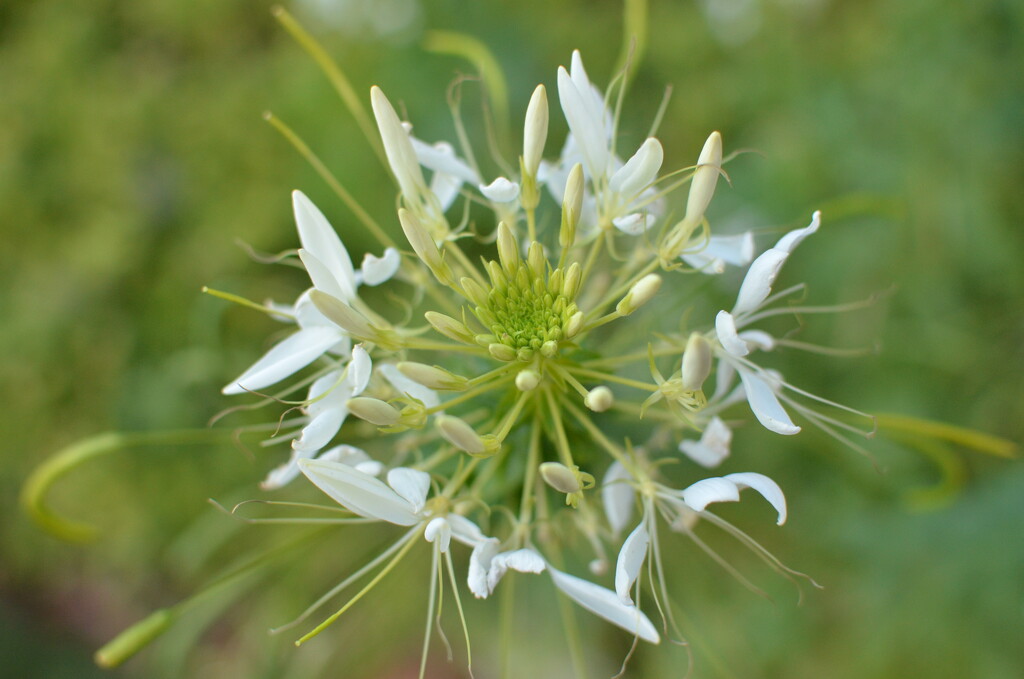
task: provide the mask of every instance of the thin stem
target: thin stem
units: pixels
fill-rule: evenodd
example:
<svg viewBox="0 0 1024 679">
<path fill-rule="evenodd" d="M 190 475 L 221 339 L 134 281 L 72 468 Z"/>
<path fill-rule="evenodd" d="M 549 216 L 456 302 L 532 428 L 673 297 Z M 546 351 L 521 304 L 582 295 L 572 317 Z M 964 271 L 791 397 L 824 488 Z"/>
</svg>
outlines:
<svg viewBox="0 0 1024 679">
<path fill-rule="evenodd" d="M 565 370 L 574 374 L 603 381 L 616 383 L 646 391 L 655 392 L 659 390 L 658 385 L 645 382 L 617 376 L 613 374 L 583 368 L 571 367 L 566 367 Z"/>
<path fill-rule="evenodd" d="M 450 407 L 472 399 L 484 393 L 497 389 L 510 383 L 515 379 L 509 375 L 508 377 L 497 379 L 488 384 L 486 383 L 457 396 L 432 408 L 429 408 L 424 411 L 424 415 L 431 415 L 446 409 Z"/>
</svg>

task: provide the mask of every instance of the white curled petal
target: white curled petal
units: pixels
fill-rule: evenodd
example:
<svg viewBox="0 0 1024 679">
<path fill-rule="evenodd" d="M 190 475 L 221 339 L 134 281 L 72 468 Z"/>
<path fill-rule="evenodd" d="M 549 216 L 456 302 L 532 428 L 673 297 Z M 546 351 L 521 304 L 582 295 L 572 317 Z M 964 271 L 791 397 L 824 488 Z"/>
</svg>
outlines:
<svg viewBox="0 0 1024 679">
<path fill-rule="evenodd" d="M 726 263 L 719 258 L 707 256 L 703 251 L 699 253 L 685 254 L 680 255 L 681 259 L 694 269 L 702 273 L 712 275 L 718 275 L 724 273 L 726 269 Z"/>
<path fill-rule="evenodd" d="M 222 393 L 230 395 L 243 393 L 275 384 L 310 364 L 338 343 L 341 338 L 340 330 L 333 327 L 310 327 L 301 329 L 277 344 L 240 376 L 222 389 Z"/>
<path fill-rule="evenodd" d="M 650 537 L 645 524 L 643 520 L 630 534 L 624 542 L 618 555 L 615 574 L 615 586 L 617 595 L 622 603 L 628 605 L 634 605 L 630 592 L 639 574 L 648 552 Z"/>
<path fill-rule="evenodd" d="M 487 540 L 492 539 L 483 534 L 477 524 L 464 516 L 452 513 L 447 516 L 452 529 L 453 537 L 460 542 L 468 546 L 475 546 Z"/>
<path fill-rule="evenodd" d="M 558 72 L 558 87 L 560 104 L 570 129 L 582 153 L 586 168 L 591 177 L 602 177 L 606 174 L 608 154 L 608 144 L 603 122 L 603 106 L 598 110 L 594 105 L 590 84 L 581 85 L 573 80 L 580 80 L 569 75 L 561 66 Z M 583 73 L 583 81 L 587 77 Z"/>
<path fill-rule="evenodd" d="M 612 177 L 609 182 L 609 189 L 628 200 L 637 195 L 652 183 L 656 178 L 662 164 L 664 155 L 662 146 L 656 138 L 651 137 L 646 140 L 637 151 Z"/>
<path fill-rule="evenodd" d="M 700 253 L 735 266 L 743 266 L 749 264 L 754 259 L 754 240 L 753 233 L 749 231 L 742 234 L 721 236 L 722 235 L 713 235 L 709 238 L 707 247 Z"/>
<path fill-rule="evenodd" d="M 487 581 L 488 592 L 493 592 L 498 583 L 509 569 L 524 573 L 539 573 L 545 571 L 546 563 L 538 553 L 531 549 L 524 548 L 518 550 L 499 553 L 492 560 L 488 570 Z"/>
<path fill-rule="evenodd" d="M 401 373 L 394 364 L 380 364 L 377 369 L 399 393 L 406 394 L 419 401 L 427 408 L 433 408 L 440 404 L 440 399 L 436 392 L 410 379 Z"/>
<path fill-rule="evenodd" d="M 562 572 L 548 565 L 547 569 L 556 587 L 584 608 L 645 641 L 656 644 L 660 642 L 660 637 L 655 627 L 643 612 L 637 607 L 623 604 L 615 592 L 585 580 Z"/>
<path fill-rule="evenodd" d="M 300 240 L 302 247 L 323 263 L 345 295 L 339 298 L 348 301 L 355 293 L 354 269 L 349 254 L 335 231 L 321 211 L 300 191 L 293 191 L 293 208 Z"/>
<path fill-rule="evenodd" d="M 364 517 L 382 520 L 398 525 L 411 526 L 419 523 L 420 519 L 413 511 L 409 502 L 381 481 L 350 466 L 336 462 L 316 460 L 300 460 L 298 464 L 301 471 L 319 488 L 337 502 L 351 511 Z"/>
<path fill-rule="evenodd" d="M 747 400 L 754 415 L 765 428 L 783 435 L 794 435 L 802 429 L 793 423 L 779 401 L 772 386 L 768 381 L 748 370 L 740 369 L 740 374 Z"/>
<path fill-rule="evenodd" d="M 364 391 L 369 381 L 372 370 L 372 365 L 371 358 L 361 344 L 352 348 L 352 356 L 348 366 L 348 372 L 346 380 L 351 391 L 351 396 L 358 396 Z"/>
<path fill-rule="evenodd" d="M 479 183 L 479 178 L 475 171 L 464 161 L 457 156 L 452 145 L 446 142 L 438 142 L 432 145 L 410 136 L 410 140 L 415 151 L 419 163 L 425 167 L 435 172 L 454 177 L 462 182 L 474 184 Z"/>
<path fill-rule="evenodd" d="M 613 225 L 622 232 L 628 235 L 639 235 L 647 231 L 656 223 L 657 219 L 655 215 L 647 213 L 632 213 L 627 215 L 615 218 L 612 221 Z"/>
<path fill-rule="evenodd" d="M 735 502 L 739 500 L 739 489 L 734 482 L 718 477 L 712 477 L 697 482 L 681 491 L 683 501 L 692 509 L 698 512 L 702 511 L 710 504 L 718 502 Z"/>
<path fill-rule="evenodd" d="M 748 355 L 750 350 L 745 340 L 741 339 L 738 333 L 734 316 L 725 310 L 722 310 L 717 313 L 715 323 L 717 336 L 722 346 L 728 353 L 738 357 Z"/>
<path fill-rule="evenodd" d="M 497 555 L 500 542 L 496 539 L 490 538 L 474 546 L 471 555 L 468 570 L 467 581 L 470 591 L 478 598 L 487 598 L 493 590 L 488 584 L 488 575 L 493 558 Z"/>
<path fill-rule="evenodd" d="M 418 513 L 424 506 L 430 487 L 430 475 L 426 472 L 404 467 L 398 467 L 388 471 L 387 478 L 388 485 L 400 496 L 410 504 L 413 512 Z"/>
<path fill-rule="evenodd" d="M 758 308 L 770 294 L 772 286 L 778 274 L 789 255 L 787 251 L 772 248 L 763 253 L 754 260 L 747 272 L 742 283 L 732 313 L 738 315 Z"/>
<path fill-rule="evenodd" d="M 342 404 L 337 407 L 325 410 L 312 417 L 311 421 L 302 429 L 299 437 L 293 440 L 291 446 L 293 450 L 314 452 L 320 450 L 330 442 L 338 432 L 348 415 L 348 410 Z"/>
<path fill-rule="evenodd" d="M 731 429 L 716 415 L 706 426 L 699 441 L 683 440 L 679 445 L 679 450 L 697 463 L 707 468 L 717 467 L 723 460 L 729 456 L 732 437 Z"/>
<path fill-rule="evenodd" d="M 487 185 L 479 184 L 478 187 L 482 194 L 489 200 L 500 203 L 507 203 L 513 201 L 518 197 L 520 188 L 518 183 L 513 182 L 504 177 L 499 177 Z"/>
<path fill-rule="evenodd" d="M 785 523 L 787 516 L 787 509 L 785 497 L 781 489 L 773 480 L 766 476 L 758 473 L 748 472 L 744 473 L 735 473 L 727 475 L 724 478 L 736 484 L 739 489 L 752 488 L 762 495 L 773 507 L 778 513 L 777 526 Z"/>
<path fill-rule="evenodd" d="M 274 490 L 283 487 L 299 476 L 300 472 L 298 464 L 298 460 L 308 458 L 315 454 L 314 450 L 302 451 L 304 450 L 293 450 L 288 461 L 270 471 L 266 477 L 260 484 L 261 490 Z"/>
<path fill-rule="evenodd" d="M 446 553 L 449 549 L 451 537 L 451 528 L 446 518 L 442 517 L 438 517 L 431 520 L 427 525 L 424 531 L 424 538 L 429 542 L 438 542 L 440 553 Z"/>
<path fill-rule="evenodd" d="M 808 236 L 816 232 L 820 228 L 821 211 L 815 211 L 812 216 L 812 222 L 806 227 L 791 231 L 782 237 L 773 248 L 790 253 Z"/>
<path fill-rule="evenodd" d="M 602 482 L 601 493 L 604 509 L 613 532 L 617 534 L 622 531 L 629 522 L 634 505 L 635 491 L 630 482 L 631 478 L 628 472 L 620 462 L 616 461 L 610 465 Z"/>
<path fill-rule="evenodd" d="M 388 246 L 381 257 L 377 257 L 369 253 L 364 254 L 361 269 L 364 284 L 371 286 L 376 286 L 392 278 L 399 269 L 401 262 L 401 256 L 397 249 Z"/>
<path fill-rule="evenodd" d="M 330 268 L 311 252 L 304 249 L 299 249 L 298 254 L 315 288 L 347 303 L 351 302 L 355 295 L 354 288 L 350 289 L 343 288 Z"/>
</svg>

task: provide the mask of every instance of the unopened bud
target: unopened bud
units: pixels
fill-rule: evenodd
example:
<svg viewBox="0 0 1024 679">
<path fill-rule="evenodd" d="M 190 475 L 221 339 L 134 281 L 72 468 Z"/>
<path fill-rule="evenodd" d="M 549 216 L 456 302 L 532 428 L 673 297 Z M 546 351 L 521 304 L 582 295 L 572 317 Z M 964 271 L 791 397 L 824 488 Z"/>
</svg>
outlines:
<svg viewBox="0 0 1024 679">
<path fill-rule="evenodd" d="M 582 270 L 578 262 L 573 262 L 566 270 L 561 292 L 563 296 L 570 300 L 574 300 L 578 292 L 581 281 Z"/>
<path fill-rule="evenodd" d="M 431 389 L 440 390 L 464 390 L 468 384 L 468 379 L 450 372 L 442 368 L 415 362 L 401 362 L 397 364 L 398 370 L 407 377 L 418 383 Z"/>
<path fill-rule="evenodd" d="M 603 412 L 609 409 L 614 403 L 614 395 L 607 386 L 602 385 L 590 390 L 584 399 L 584 403 L 588 409 L 594 412 Z"/>
<path fill-rule="evenodd" d="M 710 344 L 702 334 L 695 332 L 690 335 L 683 355 L 681 373 L 683 389 L 687 391 L 700 391 L 711 370 L 712 364 L 712 352 Z"/>
<path fill-rule="evenodd" d="M 562 206 L 562 218 L 559 235 L 559 244 L 563 249 L 572 246 L 575 240 L 575 234 L 582 210 L 582 205 L 584 194 L 584 178 L 582 165 L 577 163 L 571 170 L 568 176 Z"/>
<path fill-rule="evenodd" d="M 540 464 L 539 469 L 542 477 L 546 483 L 557 491 L 568 494 L 579 492 L 582 488 L 578 475 L 575 471 L 560 463 L 551 461 Z"/>
<path fill-rule="evenodd" d="M 539 385 L 541 378 L 540 374 L 531 369 L 523 369 L 517 375 L 515 381 L 516 387 L 521 391 L 530 391 L 534 389 Z"/>
<path fill-rule="evenodd" d="M 540 351 L 542 355 L 548 358 L 554 357 L 558 352 L 558 345 L 557 341 L 551 340 L 547 340 L 541 345 Z"/>
<path fill-rule="evenodd" d="M 497 235 L 497 247 L 500 264 L 506 275 L 510 277 L 514 275 L 520 264 L 519 247 L 515 236 L 507 224 L 502 222 L 498 224 Z"/>
<path fill-rule="evenodd" d="M 694 172 L 691 182 L 684 221 L 691 224 L 700 222 L 712 198 L 720 172 L 722 157 L 722 141 L 721 134 L 716 131 L 709 136 L 704 145 L 698 160 L 698 166 Z"/>
<path fill-rule="evenodd" d="M 422 171 L 408 132 L 399 119 L 394 109 L 380 88 L 373 86 L 371 90 L 371 104 L 389 164 L 399 184 L 401 192 L 407 201 L 418 200 L 421 191 L 426 189 Z"/>
<path fill-rule="evenodd" d="M 583 326 L 584 319 L 584 315 L 582 311 L 578 311 L 571 316 L 565 326 L 565 335 L 567 339 L 570 339 L 577 335 Z"/>
<path fill-rule="evenodd" d="M 548 131 L 549 112 L 545 86 L 539 84 L 534 91 L 527 109 L 524 127 L 524 140 L 523 163 L 526 174 L 535 177 L 541 161 Z"/>
<path fill-rule="evenodd" d="M 634 284 L 624 298 L 620 301 L 616 307 L 616 311 L 623 316 L 627 316 L 651 300 L 658 291 L 661 284 L 661 277 L 657 274 L 652 273 L 646 275 Z"/>
<path fill-rule="evenodd" d="M 356 338 L 374 340 L 378 334 L 365 317 L 347 304 L 330 295 L 319 290 L 313 289 L 308 296 L 315 306 L 324 316 Z"/>
<path fill-rule="evenodd" d="M 440 313 L 432 311 L 425 312 L 425 317 L 429 324 L 438 332 L 453 340 L 469 344 L 475 344 L 475 335 L 461 322 L 455 319 Z"/>
<path fill-rule="evenodd" d="M 471 426 L 461 419 L 453 416 L 443 415 L 436 418 L 436 422 L 443 437 L 453 445 L 461 450 L 475 456 L 488 456 L 496 453 L 500 445 L 493 436 L 481 437 Z"/>
<path fill-rule="evenodd" d="M 414 214 L 403 208 L 398 211 L 399 220 L 408 241 L 417 255 L 443 285 L 451 285 L 455 282 L 451 269 L 445 261 L 433 238 Z"/>
<path fill-rule="evenodd" d="M 397 424 L 402 417 L 401 411 L 387 403 L 381 400 L 369 397 L 356 397 L 346 401 L 346 406 L 351 413 L 364 420 L 378 426 L 391 426 Z"/>
<path fill-rule="evenodd" d="M 486 289 L 474 279 L 470 277 L 464 277 L 459 280 L 463 290 L 472 302 L 479 307 L 486 307 L 488 302 L 488 293 Z"/>
<path fill-rule="evenodd" d="M 516 360 L 517 356 L 516 350 L 509 346 L 501 343 L 492 343 L 487 346 L 488 351 L 492 357 L 498 360 L 507 362 Z"/>
<path fill-rule="evenodd" d="M 547 272 L 546 267 L 547 261 L 544 254 L 543 246 L 538 242 L 534 241 L 530 245 L 527 255 L 527 260 L 529 267 L 533 272 L 534 276 L 539 277 L 545 276 Z"/>
</svg>

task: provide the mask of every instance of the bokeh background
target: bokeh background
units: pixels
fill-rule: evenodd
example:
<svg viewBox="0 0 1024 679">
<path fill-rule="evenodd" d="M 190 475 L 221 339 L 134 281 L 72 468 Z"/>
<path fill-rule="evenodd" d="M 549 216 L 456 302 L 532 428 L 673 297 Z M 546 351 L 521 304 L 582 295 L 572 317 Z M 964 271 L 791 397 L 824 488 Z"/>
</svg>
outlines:
<svg viewBox="0 0 1024 679">
<path fill-rule="evenodd" d="M 301 543 L 281 567 L 258 572 L 197 606 L 167 638 L 112 674 L 93 667 L 90 654 L 126 625 L 191 593 L 251 548 L 281 544 L 296 533 L 230 522 L 204 502 L 242 500 L 277 458 L 252 445 L 165 446 L 115 454 L 77 470 L 53 489 L 56 509 L 102 526 L 101 539 L 85 546 L 64 544 L 38 531 L 16 508 L 20 484 L 33 468 L 62 447 L 97 432 L 201 427 L 228 403 L 218 388 L 256 358 L 274 324 L 257 314 L 199 294 L 204 283 L 251 297 L 289 299 L 303 286 L 302 271 L 253 262 L 238 241 L 272 254 L 296 246 L 288 192 L 300 187 L 325 209 L 356 256 L 366 248 L 350 215 L 303 159 L 260 116 L 268 108 L 297 130 L 371 213 L 393 227 L 393 188 L 356 125 L 314 63 L 274 20 L 267 2 L 6 0 L 0 7 L 0 386 L 3 396 L 0 478 L 0 661 L 10 677 L 415 677 L 426 594 L 420 569 L 404 571 L 328 634 L 298 651 L 265 628 L 286 620 L 378 546 L 379 532 L 354 533 L 340 551 L 337 543 Z M 814 319 L 802 339 L 847 348 L 878 348 L 864 357 L 838 359 L 791 352 L 772 358 L 793 382 L 872 412 L 899 412 L 1022 440 L 1021 376 L 1024 365 L 1024 79 L 1024 6 L 1013 1 L 655 0 L 650 3 L 647 38 L 623 116 L 639 141 L 669 84 L 674 92 L 660 132 L 670 166 L 689 165 L 709 131 L 721 129 L 728 149 L 756 149 L 734 160 L 708 215 L 716 227 L 762 227 L 761 247 L 820 207 L 826 226 L 790 260 L 786 281 L 809 281 L 816 304 L 880 296 L 866 311 Z M 796 590 L 727 540 L 716 544 L 773 598 L 756 597 L 688 544 L 673 553 L 673 589 L 694 654 L 693 677 L 1017 677 L 1024 673 L 1024 467 L 962 447 L 868 442 L 873 462 L 813 430 L 788 440 L 740 430 L 727 471 L 754 469 L 776 478 L 788 493 L 791 521 L 776 530 L 756 502 L 722 509 L 782 559 L 826 585 L 797 603 Z M 424 139 L 452 138 L 444 91 L 457 73 L 474 73 L 467 61 L 423 50 L 426 30 L 456 30 L 484 41 L 507 73 L 513 120 L 519 120 L 535 82 L 554 88 L 555 68 L 581 47 L 594 82 L 607 83 L 622 46 L 623 6 L 614 1 L 514 2 L 308 0 L 288 5 L 342 65 L 360 94 L 377 83 L 404 105 Z M 546 583 L 521 588 L 522 676 L 569 676 L 565 649 Z M 583 621 L 594 676 L 611 676 L 628 644 L 605 624 Z M 676 677 L 687 674 L 687 652 L 668 647 L 641 650 L 627 676 Z M 470 603 L 479 676 L 490 676 L 498 626 L 490 607 Z M 454 664 L 434 648 L 430 676 L 466 676 L 459 643 Z M 479 89 L 466 85 L 467 110 L 479 102 Z M 565 132 L 555 127 L 548 155 Z"/>
</svg>

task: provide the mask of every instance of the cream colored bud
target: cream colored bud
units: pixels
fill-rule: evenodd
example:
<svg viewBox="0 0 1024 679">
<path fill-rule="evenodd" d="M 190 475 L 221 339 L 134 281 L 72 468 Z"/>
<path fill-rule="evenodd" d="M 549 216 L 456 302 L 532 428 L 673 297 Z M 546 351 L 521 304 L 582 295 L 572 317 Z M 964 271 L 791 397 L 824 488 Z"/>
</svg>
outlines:
<svg viewBox="0 0 1024 679">
<path fill-rule="evenodd" d="M 389 101 L 379 87 L 373 86 L 371 90 L 371 104 L 389 164 L 399 184 L 400 190 L 407 201 L 418 201 L 421 194 L 426 188 L 419 162 L 406 129 Z"/>
<path fill-rule="evenodd" d="M 584 315 L 582 311 L 578 311 L 571 316 L 565 326 L 565 335 L 568 340 L 576 336 L 583 327 Z"/>
<path fill-rule="evenodd" d="M 651 300 L 659 290 L 661 283 L 661 278 L 658 274 L 652 273 L 646 275 L 634 284 L 624 298 L 620 301 L 616 307 L 616 311 L 623 316 L 627 316 Z"/>
<path fill-rule="evenodd" d="M 521 391 L 530 391 L 534 389 L 539 385 L 541 378 L 540 374 L 534 370 L 530 369 L 523 369 L 517 375 L 515 381 L 516 387 Z"/>
<path fill-rule="evenodd" d="M 540 349 L 542 355 L 548 358 L 552 358 L 557 354 L 558 350 L 558 343 L 553 340 L 548 340 L 543 343 Z"/>
<path fill-rule="evenodd" d="M 715 131 L 709 137 L 705 143 L 698 160 L 698 166 L 694 172 L 691 182 L 684 221 L 691 224 L 700 222 L 712 198 L 720 172 L 722 159 L 722 139 L 720 133 Z"/>
<path fill-rule="evenodd" d="M 712 364 L 712 352 L 710 344 L 702 334 L 695 332 L 690 335 L 683 355 L 681 373 L 683 389 L 687 391 L 700 391 L 711 370 Z"/>
<path fill-rule="evenodd" d="M 472 302 L 477 306 L 483 307 L 487 306 L 488 298 L 488 293 L 486 289 L 474 279 L 469 277 L 464 277 L 459 280 L 463 290 Z"/>
<path fill-rule="evenodd" d="M 544 252 L 543 246 L 538 242 L 534 241 L 530 246 L 527 255 L 527 259 L 529 267 L 535 276 L 540 277 L 546 274 L 546 267 L 547 261 Z"/>
<path fill-rule="evenodd" d="M 381 400 L 369 397 L 356 397 L 346 401 L 346 406 L 350 412 L 360 418 L 378 426 L 392 426 L 400 421 L 402 414 L 398 409 Z"/>
<path fill-rule="evenodd" d="M 442 390 L 464 390 L 468 384 L 468 379 L 436 366 L 432 366 L 415 362 L 401 362 L 397 364 L 398 370 L 407 377 L 418 383 L 431 389 Z"/>
<path fill-rule="evenodd" d="M 549 112 L 545 86 L 539 84 L 534 91 L 527 109 L 524 127 L 524 140 L 523 163 L 526 173 L 532 177 L 536 176 L 542 157 L 548 132 Z"/>
<path fill-rule="evenodd" d="M 594 412 L 603 412 L 611 408 L 614 402 L 614 395 L 607 386 L 602 385 L 590 390 L 585 397 L 584 402 L 587 408 Z"/>
<path fill-rule="evenodd" d="M 378 334 L 364 316 L 345 303 L 330 295 L 314 288 L 309 294 L 309 298 L 320 312 L 331 321 L 356 338 L 374 340 Z"/>
<path fill-rule="evenodd" d="M 578 292 L 581 281 L 582 270 L 578 262 L 574 262 L 565 270 L 564 279 L 561 292 L 563 296 L 570 300 L 574 300 Z"/>
<path fill-rule="evenodd" d="M 569 494 L 578 493 L 583 489 L 577 472 L 560 463 L 548 461 L 541 464 L 539 468 L 542 477 L 546 483 L 557 491 L 562 493 Z"/>
<path fill-rule="evenodd" d="M 456 341 L 471 344 L 476 344 L 475 336 L 463 323 L 455 319 L 440 313 L 432 311 L 425 312 L 425 317 L 429 324 L 438 332 Z"/>
<path fill-rule="evenodd" d="M 516 350 L 506 344 L 498 343 L 492 343 L 487 346 L 488 351 L 492 357 L 498 360 L 508 362 L 516 360 L 517 356 Z"/>
<path fill-rule="evenodd" d="M 484 454 L 487 448 L 483 439 L 471 426 L 461 419 L 453 416 L 443 415 L 437 417 L 435 421 L 443 437 L 453 445 L 461 450 L 474 455 Z"/>
<path fill-rule="evenodd" d="M 513 276 L 520 265 L 519 246 L 516 238 L 510 227 L 506 223 L 502 222 L 498 224 L 497 233 L 497 245 L 499 260 L 503 269 L 507 276 Z"/>
<path fill-rule="evenodd" d="M 438 280 L 445 285 L 454 285 L 454 278 L 451 269 L 444 260 L 440 251 L 433 238 L 414 214 L 403 208 L 398 211 L 399 220 L 408 241 L 417 255 L 427 266 Z"/>
<path fill-rule="evenodd" d="M 584 177 L 582 165 L 577 163 L 570 171 L 568 176 L 562 204 L 562 218 L 559 235 L 559 244 L 563 249 L 572 246 L 575 240 L 575 234 L 582 210 L 582 205 L 584 194 Z"/>
</svg>

